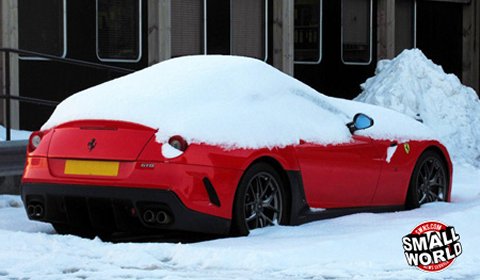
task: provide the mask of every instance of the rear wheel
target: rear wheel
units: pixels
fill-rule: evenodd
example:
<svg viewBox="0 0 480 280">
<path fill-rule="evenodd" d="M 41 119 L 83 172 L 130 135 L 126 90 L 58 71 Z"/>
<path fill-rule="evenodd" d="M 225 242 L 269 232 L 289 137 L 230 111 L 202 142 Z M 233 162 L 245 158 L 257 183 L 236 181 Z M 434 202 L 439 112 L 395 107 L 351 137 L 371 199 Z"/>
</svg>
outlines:
<svg viewBox="0 0 480 280">
<path fill-rule="evenodd" d="M 419 157 L 412 175 L 406 201 L 406 207 L 409 209 L 417 208 L 426 203 L 437 201 L 446 201 L 449 182 L 447 168 L 442 158 L 437 152 L 431 151 L 426 151 Z"/>
<path fill-rule="evenodd" d="M 287 201 L 284 187 L 284 183 L 276 170 L 266 163 L 257 163 L 249 168 L 245 173 L 241 180 L 236 193 L 233 212 L 232 223 L 232 233 L 235 235 L 247 235 L 251 230 L 277 224 L 284 224 L 287 220 Z"/>
</svg>

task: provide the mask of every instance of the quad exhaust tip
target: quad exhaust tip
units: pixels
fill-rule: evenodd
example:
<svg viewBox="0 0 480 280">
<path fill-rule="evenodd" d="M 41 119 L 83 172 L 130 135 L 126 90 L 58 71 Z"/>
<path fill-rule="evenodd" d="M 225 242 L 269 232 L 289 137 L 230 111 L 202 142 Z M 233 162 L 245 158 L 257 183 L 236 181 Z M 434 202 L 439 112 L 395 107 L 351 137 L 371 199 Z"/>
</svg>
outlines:
<svg viewBox="0 0 480 280">
<path fill-rule="evenodd" d="M 157 224 L 162 225 L 167 224 L 171 221 L 171 217 L 169 214 L 162 210 L 156 211 L 149 209 L 148 209 L 144 211 L 143 218 L 144 222 L 148 224 Z"/>
</svg>

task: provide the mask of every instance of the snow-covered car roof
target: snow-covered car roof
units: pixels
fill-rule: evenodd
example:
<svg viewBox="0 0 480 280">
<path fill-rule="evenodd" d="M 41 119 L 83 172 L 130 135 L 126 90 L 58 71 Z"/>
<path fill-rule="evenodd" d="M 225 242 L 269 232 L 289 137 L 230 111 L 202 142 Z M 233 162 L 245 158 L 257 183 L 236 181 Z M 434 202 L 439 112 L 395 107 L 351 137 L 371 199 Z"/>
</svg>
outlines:
<svg viewBox="0 0 480 280">
<path fill-rule="evenodd" d="M 360 112 L 365 113 L 375 119 L 375 126 L 355 133 L 375 138 L 403 140 L 416 139 L 434 139 L 433 133 L 422 124 L 405 115 L 383 108 L 348 100 L 327 97 L 308 86 L 265 63 L 255 59 L 235 56 L 203 55 L 175 58 L 74 94 L 59 104 L 50 118 L 41 129 L 48 129 L 65 122 L 86 119 L 98 119 L 128 121 L 145 125 L 157 129 L 157 141 L 165 143 L 171 135 L 181 135 L 190 143 L 205 143 L 230 147 L 256 148 L 282 146 L 299 143 L 300 139 L 310 142 L 324 144 L 345 143 L 351 141 L 352 136 L 345 124 L 352 120 L 353 115 Z"/>
</svg>

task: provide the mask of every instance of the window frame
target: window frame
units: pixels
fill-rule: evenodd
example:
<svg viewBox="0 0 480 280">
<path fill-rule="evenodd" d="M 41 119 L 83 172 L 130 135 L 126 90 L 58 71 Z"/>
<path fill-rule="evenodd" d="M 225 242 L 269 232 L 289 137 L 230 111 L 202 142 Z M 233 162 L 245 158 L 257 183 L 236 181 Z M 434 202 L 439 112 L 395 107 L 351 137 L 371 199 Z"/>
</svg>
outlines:
<svg viewBox="0 0 480 280">
<path fill-rule="evenodd" d="M 294 64 L 305 65 L 317 65 L 321 63 L 323 56 L 323 0 L 319 0 L 319 50 L 319 57 L 317 61 L 298 61 L 294 60 Z M 295 54 L 295 50 L 294 48 L 294 52 Z"/>
<path fill-rule="evenodd" d="M 96 49 L 95 51 L 97 59 L 102 62 L 126 63 L 137 63 L 141 60 L 143 55 L 142 50 L 143 46 L 142 45 L 142 37 L 143 39 L 142 32 L 142 0 L 137 0 L 138 2 L 139 13 L 138 16 L 139 25 L 138 36 L 138 43 L 139 49 L 137 58 L 133 59 L 106 58 L 100 57 L 99 52 L 99 41 L 98 34 L 99 36 L 98 23 L 98 4 L 100 0 L 95 0 L 95 31 Z"/>
<path fill-rule="evenodd" d="M 369 0 L 370 4 L 370 10 L 369 15 L 370 19 L 369 24 L 369 58 L 368 62 L 353 62 L 345 61 L 343 57 L 344 51 L 343 44 L 344 39 L 343 32 L 344 34 L 343 18 L 344 4 L 344 0 L 341 0 L 341 35 L 340 40 L 341 40 L 340 44 L 341 52 L 341 60 L 344 65 L 369 65 L 372 63 L 373 59 L 373 0 Z"/>
<path fill-rule="evenodd" d="M 67 54 L 67 4 L 67 0 L 62 0 L 63 6 L 63 52 L 61 56 L 57 56 L 60 58 L 66 58 Z M 24 56 L 20 55 L 17 57 L 21 60 L 43 61 L 47 61 L 51 59 L 41 57 L 29 56 Z M 50 55 L 52 54 L 47 54 Z"/>
</svg>

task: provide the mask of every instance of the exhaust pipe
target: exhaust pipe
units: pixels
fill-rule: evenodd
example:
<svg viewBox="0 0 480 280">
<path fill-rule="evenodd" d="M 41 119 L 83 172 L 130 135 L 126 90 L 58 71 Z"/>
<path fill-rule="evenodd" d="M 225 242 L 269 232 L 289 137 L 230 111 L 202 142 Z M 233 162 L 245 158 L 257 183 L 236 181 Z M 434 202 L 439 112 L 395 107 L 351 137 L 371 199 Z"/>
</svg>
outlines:
<svg viewBox="0 0 480 280">
<path fill-rule="evenodd" d="M 31 218 L 42 218 L 44 215 L 44 209 L 43 205 L 39 204 L 32 204 L 34 203 L 27 205 L 27 215 Z"/>
<path fill-rule="evenodd" d="M 39 204 L 40 205 L 35 206 L 35 217 L 39 218 L 43 217 L 44 211 L 44 210 L 43 206 Z"/>
<path fill-rule="evenodd" d="M 30 217 L 35 217 L 35 206 L 30 204 L 30 205 L 27 206 L 27 215 Z"/>
<path fill-rule="evenodd" d="M 155 221 L 155 213 L 151 210 L 146 210 L 143 215 L 143 218 L 146 223 L 154 223 Z"/>
<path fill-rule="evenodd" d="M 171 220 L 170 216 L 164 211 L 159 211 L 156 216 L 156 222 L 160 224 L 166 224 L 170 222 Z"/>
</svg>

